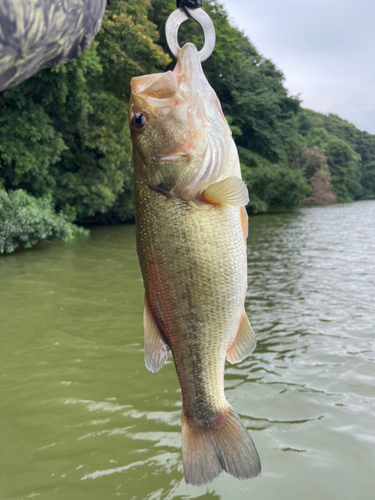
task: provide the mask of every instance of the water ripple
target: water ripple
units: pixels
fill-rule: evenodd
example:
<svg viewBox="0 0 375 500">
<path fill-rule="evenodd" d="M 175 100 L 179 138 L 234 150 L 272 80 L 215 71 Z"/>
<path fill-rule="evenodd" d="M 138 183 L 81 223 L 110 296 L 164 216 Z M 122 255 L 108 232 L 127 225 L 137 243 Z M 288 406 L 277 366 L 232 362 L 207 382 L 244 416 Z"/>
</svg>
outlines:
<svg viewBox="0 0 375 500">
<path fill-rule="evenodd" d="M 201 498 L 207 500 L 289 499 L 372 500 L 375 489 L 374 463 L 375 371 L 375 201 L 303 210 L 296 213 L 267 215 L 250 218 L 248 254 L 249 286 L 245 305 L 259 342 L 253 355 L 237 365 L 226 367 L 226 394 L 253 437 L 263 462 L 262 478 L 242 483 L 225 474 L 202 489 L 185 485 L 182 476 L 180 422 L 181 393 L 171 360 L 158 374 L 150 374 L 144 367 L 142 344 L 142 312 L 144 293 L 135 251 L 134 228 L 127 226 L 94 229 L 89 237 L 68 245 L 58 242 L 0 260 L 1 349 L 0 354 L 0 446 L 3 458 L 0 498 L 19 500 L 39 496 L 43 498 L 98 500 L 120 496 L 134 500 L 164 500 Z"/>
</svg>

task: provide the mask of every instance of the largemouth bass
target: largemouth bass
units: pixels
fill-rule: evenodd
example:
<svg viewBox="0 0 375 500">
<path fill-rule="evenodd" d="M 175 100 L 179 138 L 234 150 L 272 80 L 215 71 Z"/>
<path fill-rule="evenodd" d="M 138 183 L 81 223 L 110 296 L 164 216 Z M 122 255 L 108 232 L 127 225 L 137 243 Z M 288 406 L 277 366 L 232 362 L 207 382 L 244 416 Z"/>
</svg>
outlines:
<svg viewBox="0 0 375 500">
<path fill-rule="evenodd" d="M 129 115 L 133 141 L 137 247 L 145 288 L 144 325 L 146 368 L 156 373 L 164 364 L 171 349 L 182 392 L 183 401 L 182 420 L 182 454 L 185 480 L 188 484 L 201 485 L 211 481 L 224 470 L 239 479 L 247 479 L 260 475 L 260 460 L 252 440 L 237 414 L 227 401 L 224 394 L 224 376 L 225 358 L 231 363 L 239 362 L 252 352 L 257 342 L 244 309 L 247 280 L 246 244 L 248 191 L 242 179 L 237 151 L 218 99 L 204 75 L 195 45 L 188 44 L 183 47 L 175 71 L 133 78 Z"/>
</svg>

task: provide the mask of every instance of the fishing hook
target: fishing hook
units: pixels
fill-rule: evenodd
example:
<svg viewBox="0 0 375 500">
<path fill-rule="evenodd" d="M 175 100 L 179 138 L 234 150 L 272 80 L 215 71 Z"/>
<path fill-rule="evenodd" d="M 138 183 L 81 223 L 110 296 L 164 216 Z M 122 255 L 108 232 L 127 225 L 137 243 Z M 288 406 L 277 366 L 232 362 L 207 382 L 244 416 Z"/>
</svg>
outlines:
<svg viewBox="0 0 375 500">
<path fill-rule="evenodd" d="M 178 42 L 178 31 L 182 23 L 189 19 L 190 17 L 196 21 L 200 26 L 203 32 L 205 41 L 204 46 L 199 53 L 201 63 L 202 62 L 208 59 L 211 55 L 215 47 L 216 37 L 214 25 L 210 17 L 202 8 L 203 0 L 177 0 L 177 7 L 179 8 L 172 13 L 167 20 L 165 29 L 167 42 L 170 50 L 175 58 L 178 59 L 181 49 Z"/>
</svg>

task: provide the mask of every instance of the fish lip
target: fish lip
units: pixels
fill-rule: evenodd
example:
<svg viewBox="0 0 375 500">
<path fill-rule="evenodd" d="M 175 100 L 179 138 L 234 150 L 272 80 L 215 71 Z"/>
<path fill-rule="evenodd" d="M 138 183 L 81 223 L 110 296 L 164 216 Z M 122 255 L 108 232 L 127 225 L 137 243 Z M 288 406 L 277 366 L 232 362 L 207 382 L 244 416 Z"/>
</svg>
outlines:
<svg viewBox="0 0 375 500">
<path fill-rule="evenodd" d="M 130 82 L 131 86 L 131 95 L 138 96 L 142 94 L 146 97 L 152 97 L 152 92 L 150 93 L 151 88 L 156 86 L 160 79 L 166 79 L 171 84 L 175 83 L 175 87 L 170 90 L 170 94 L 167 93 L 169 97 L 178 93 L 186 74 L 186 70 L 187 62 L 192 59 L 196 59 L 200 63 L 198 50 L 196 49 L 195 45 L 191 43 L 187 43 L 183 47 L 174 70 L 170 71 L 147 75 L 144 75 L 132 78 Z"/>
<path fill-rule="evenodd" d="M 131 94 L 135 96 L 144 96 L 145 98 L 168 99 L 173 98 L 178 92 L 180 85 L 180 79 L 177 79 L 174 71 L 163 72 L 149 75 L 145 75 L 132 78 L 130 83 L 131 85 Z"/>
<path fill-rule="evenodd" d="M 131 94 L 136 96 L 142 93 L 154 83 L 162 77 L 164 73 L 157 73 L 155 74 L 143 75 L 131 78 L 130 82 L 131 88 Z"/>
</svg>

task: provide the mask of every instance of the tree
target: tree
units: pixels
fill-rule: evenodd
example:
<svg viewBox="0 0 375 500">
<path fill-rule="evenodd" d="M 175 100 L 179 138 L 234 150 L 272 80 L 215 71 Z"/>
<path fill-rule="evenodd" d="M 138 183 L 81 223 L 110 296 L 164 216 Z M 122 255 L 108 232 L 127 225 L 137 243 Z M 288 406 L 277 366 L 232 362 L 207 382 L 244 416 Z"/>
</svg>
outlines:
<svg viewBox="0 0 375 500">
<path fill-rule="evenodd" d="M 360 158 L 350 146 L 344 141 L 333 136 L 332 135 L 324 149 L 329 167 L 333 189 L 338 198 L 338 201 L 351 201 L 359 198 L 362 194 L 362 188 L 359 182 L 359 174 Z"/>
<path fill-rule="evenodd" d="M 47 196 L 51 207 L 59 214 L 69 214 L 69 222 L 75 219 L 78 223 L 102 220 L 120 221 L 133 219 L 134 215 L 132 187 L 132 157 L 127 115 L 127 102 L 129 95 L 129 82 L 134 73 L 155 72 L 167 65 L 170 59 L 155 42 L 159 36 L 155 26 L 146 17 L 149 0 L 109 0 L 101 31 L 96 40 L 84 54 L 66 65 L 42 72 L 18 86 L 0 94 L 0 184 L 12 198 L 12 192 L 20 188 L 28 193 L 30 203 L 37 204 Z M 14 197 L 13 209 L 20 198 Z"/>
<path fill-rule="evenodd" d="M 337 162 L 332 168 L 337 171 L 331 173 L 335 178 L 335 188 L 337 192 L 342 191 L 339 195 L 341 201 L 352 199 L 357 199 L 360 197 L 371 198 L 375 198 L 375 184 L 373 180 L 373 171 L 375 159 L 375 136 L 359 130 L 352 124 L 336 115 L 332 114 L 325 115 L 306 109 L 300 111 L 297 117 L 297 122 L 299 127 L 299 131 L 306 139 L 310 146 L 317 145 L 322 149 L 327 148 L 331 139 L 336 138 L 346 143 L 351 150 L 348 154 L 356 165 L 356 171 L 354 183 L 350 188 L 344 183 L 348 180 L 346 177 L 346 167 L 340 171 L 337 170 Z M 342 157 L 343 161 L 346 161 L 345 153 Z M 360 183 L 363 189 L 358 188 L 358 183 Z M 345 184 L 340 188 L 341 182 Z"/>
</svg>

